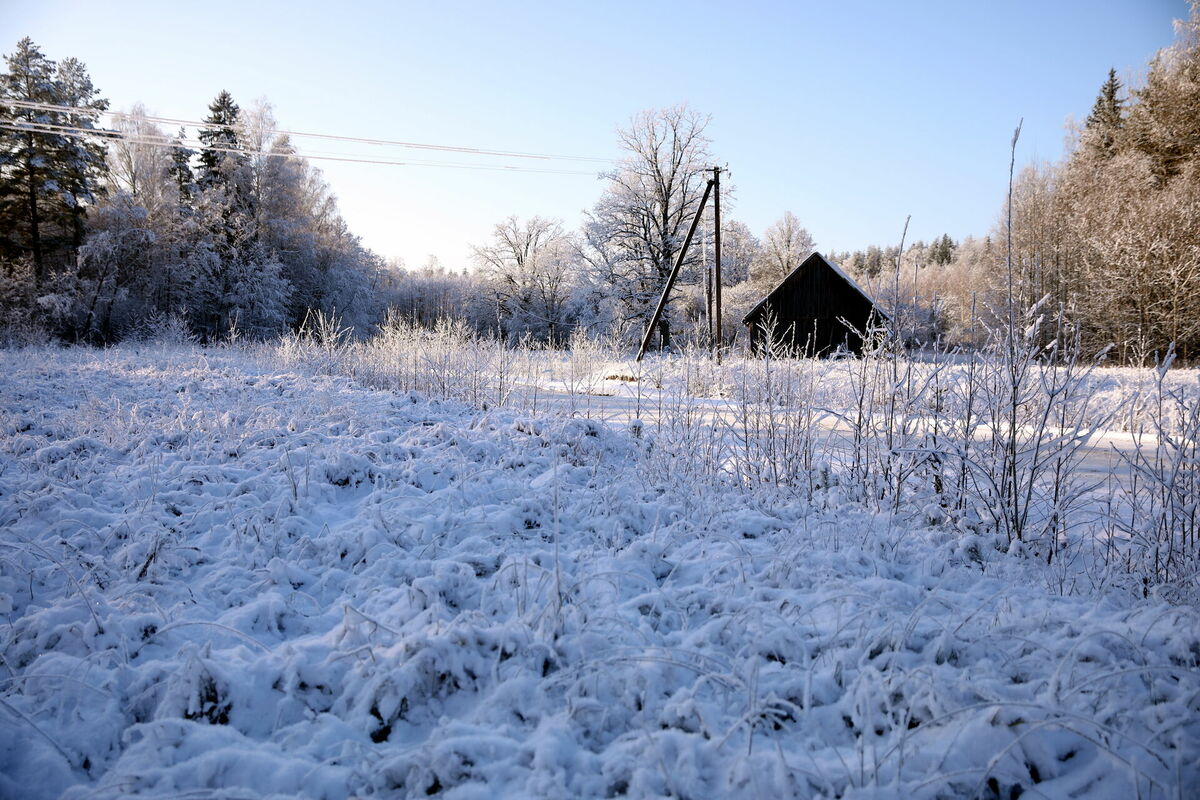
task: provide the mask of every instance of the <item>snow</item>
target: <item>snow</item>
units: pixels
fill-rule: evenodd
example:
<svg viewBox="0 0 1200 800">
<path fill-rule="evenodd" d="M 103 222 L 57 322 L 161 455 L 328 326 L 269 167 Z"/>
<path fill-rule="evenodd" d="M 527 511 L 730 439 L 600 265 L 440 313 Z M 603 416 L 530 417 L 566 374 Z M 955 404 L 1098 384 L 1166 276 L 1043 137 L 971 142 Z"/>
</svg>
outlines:
<svg viewBox="0 0 1200 800">
<path fill-rule="evenodd" d="M 768 489 L 751 491 L 663 469 L 681 455 L 645 421 L 637 436 L 598 420 L 517 413 L 381 390 L 226 350 L 130 346 L 111 350 L 23 350 L 0 354 L 0 795 L 14 798 L 219 797 L 846 797 L 1185 797 L 1200 784 L 1200 614 L 1193 608 L 1119 594 L 1064 594 L 1060 575 L 1023 557 L 1006 555 L 986 536 L 963 537 L 842 502 L 835 486 L 810 502 Z"/>
</svg>

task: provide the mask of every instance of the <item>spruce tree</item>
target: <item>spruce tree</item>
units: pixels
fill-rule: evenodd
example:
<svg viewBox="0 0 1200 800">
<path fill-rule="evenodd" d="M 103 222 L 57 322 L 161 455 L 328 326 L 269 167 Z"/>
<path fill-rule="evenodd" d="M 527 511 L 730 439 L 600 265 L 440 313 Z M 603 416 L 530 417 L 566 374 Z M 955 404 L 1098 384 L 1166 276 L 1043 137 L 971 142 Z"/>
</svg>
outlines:
<svg viewBox="0 0 1200 800">
<path fill-rule="evenodd" d="M 199 131 L 199 138 L 202 144 L 200 155 L 200 184 L 206 188 L 217 182 L 227 184 L 232 182 L 231 165 L 239 165 L 243 157 L 238 153 L 241 149 L 236 127 L 239 119 L 240 109 L 228 91 L 222 90 L 209 107 L 209 114 L 204 121 L 207 126 Z"/>
<path fill-rule="evenodd" d="M 1106 154 L 1111 154 L 1116 146 L 1118 136 L 1124 124 L 1123 103 L 1118 95 L 1122 85 L 1116 75 L 1115 69 L 1110 69 L 1108 77 L 1103 85 L 1086 122 L 1086 128 L 1091 134 L 1091 141 L 1096 148 Z"/>
<path fill-rule="evenodd" d="M 178 207 L 182 209 L 191 208 L 195 187 L 195 178 L 191 164 L 191 158 L 196 152 L 184 146 L 185 130 L 181 127 L 171 152 L 171 163 L 168 170 L 170 176 L 178 188 Z"/>
<path fill-rule="evenodd" d="M 953 241 L 948 234 L 943 234 L 943 236 L 935 240 L 930 247 L 929 254 L 930 262 L 936 265 L 943 266 L 950 263 L 953 258 L 954 245 Z"/>
<path fill-rule="evenodd" d="M 249 173 L 248 158 L 239 135 L 240 110 L 228 91 L 222 91 L 209 106 L 209 113 L 199 134 L 201 143 L 198 187 L 204 196 L 203 203 L 210 210 L 206 214 L 208 230 L 216 237 L 221 258 L 228 263 L 241 256 L 237 253 L 256 239 L 254 203 L 251 190 L 252 177 Z"/>
</svg>

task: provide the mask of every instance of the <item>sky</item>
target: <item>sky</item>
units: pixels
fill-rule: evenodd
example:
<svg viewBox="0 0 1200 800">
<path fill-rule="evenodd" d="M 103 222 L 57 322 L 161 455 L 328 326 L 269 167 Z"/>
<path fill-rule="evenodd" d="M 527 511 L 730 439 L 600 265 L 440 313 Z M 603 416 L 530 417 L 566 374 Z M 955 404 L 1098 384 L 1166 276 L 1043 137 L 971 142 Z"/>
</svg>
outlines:
<svg viewBox="0 0 1200 800">
<path fill-rule="evenodd" d="M 216 93 L 226 88 L 244 108 L 262 97 L 271 103 L 280 127 L 296 131 L 608 160 L 622 158 L 616 134 L 639 111 L 684 103 L 712 118 L 707 129 L 717 161 L 728 166 L 733 192 L 721 209 L 759 235 L 786 211 L 796 213 L 823 252 L 897 243 L 910 214 L 909 241 L 987 234 L 1001 212 L 1013 128 L 1023 119 L 1017 164 L 1061 158 L 1069 120 L 1084 120 L 1110 67 L 1135 86 L 1155 53 L 1175 40 L 1171 20 L 1188 16 L 1186 0 L 948 0 L 944 2 L 562 2 L 175 2 L 0 0 L 0 49 L 7 55 L 26 34 L 51 58 L 79 57 L 114 110 L 142 102 L 151 114 L 200 121 Z M 556 217 L 573 229 L 603 193 L 606 162 L 492 157 L 296 139 L 301 152 L 337 152 L 385 159 L 564 170 L 584 174 L 315 162 L 334 191 L 348 225 L 373 250 L 416 269 L 434 256 L 450 270 L 471 266 L 470 246 L 487 243 L 494 225 L 510 215 Z"/>
</svg>

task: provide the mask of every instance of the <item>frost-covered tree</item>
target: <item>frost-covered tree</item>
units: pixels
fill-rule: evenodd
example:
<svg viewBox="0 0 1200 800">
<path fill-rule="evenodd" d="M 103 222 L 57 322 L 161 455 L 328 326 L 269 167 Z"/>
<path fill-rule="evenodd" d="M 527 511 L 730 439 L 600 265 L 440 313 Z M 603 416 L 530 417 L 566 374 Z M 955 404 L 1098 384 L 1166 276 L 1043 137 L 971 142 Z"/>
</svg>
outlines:
<svg viewBox="0 0 1200 800">
<path fill-rule="evenodd" d="M 263 157 L 261 142 L 256 142 L 259 152 L 253 152 L 245 142 L 248 126 L 243 123 L 241 111 L 227 91 L 222 91 L 211 104 L 199 137 L 201 143 L 198 183 L 194 215 L 207 243 L 216 255 L 215 274 L 196 277 L 203 284 L 197 288 L 207 301 L 193 306 L 195 322 L 204 336 L 218 336 L 235 329 L 243 332 L 264 333 L 279 329 L 288 316 L 285 305 L 291 293 L 277 256 L 261 238 L 258 206 L 261 195 L 255 168 Z"/>
<path fill-rule="evenodd" d="M 567 340 L 570 322 L 568 309 L 577 268 L 575 261 L 577 249 L 564 231 L 561 221 L 534 216 L 522 222 L 513 216 L 496 225 L 489 245 L 473 247 L 473 255 L 482 276 L 495 299 L 498 324 L 510 339 L 530 335 L 554 345 Z"/>
<path fill-rule="evenodd" d="M 176 187 L 178 208 L 187 209 L 191 207 L 196 190 L 196 181 L 191 161 L 196 152 L 185 146 L 185 131 L 182 127 L 172 143 L 170 158 L 171 162 L 168 171 Z"/>
<path fill-rule="evenodd" d="M 705 130 L 710 117 L 681 105 L 639 113 L 618 135 L 625 156 L 616 169 L 606 175 L 608 186 L 602 198 L 588 214 L 585 225 L 586 255 L 591 289 L 602 294 L 610 307 L 613 321 L 618 327 L 631 330 L 648 322 L 704 193 L 712 158 Z M 683 283 L 695 282 L 701 254 L 692 250 L 682 276 Z M 659 324 L 659 346 L 671 346 L 671 314 L 664 313 Z"/>
<path fill-rule="evenodd" d="M 86 208 L 96 201 L 96 192 L 106 172 L 106 150 L 100 139 L 83 135 L 63 136 L 59 144 L 60 149 L 56 156 L 62 167 L 63 180 L 60 184 L 61 195 L 69 210 L 72 252 L 77 252 L 83 241 Z M 83 63 L 76 59 L 68 57 L 59 64 L 56 77 L 60 104 L 72 110 L 60 112 L 60 119 L 73 129 L 89 131 L 94 128 L 95 112 L 107 109 L 109 101 L 95 97 L 99 91 L 94 87 Z"/>
<path fill-rule="evenodd" d="M 242 163 L 241 144 L 238 136 L 240 109 L 228 91 L 222 90 L 209 106 L 209 112 L 204 121 L 206 126 L 199 131 L 198 138 L 202 144 L 199 157 L 200 163 L 199 180 L 203 188 L 210 188 L 214 183 L 231 184 L 238 167 Z"/>
<path fill-rule="evenodd" d="M 13 258 L 28 256 L 33 261 L 35 285 L 41 286 L 49 270 L 69 264 L 82 241 L 87 206 L 93 203 L 104 164 L 104 147 L 85 132 L 94 128 L 94 112 L 107 108 L 107 101 L 99 98 L 82 63 L 69 58 L 56 65 L 27 37 L 18 42 L 15 52 L 5 57 L 7 71 L 0 76 L 0 99 L 32 102 L 65 109 L 21 108 L 0 103 L 0 121 L 7 123 L 0 131 L 0 257 Z M 71 130 L 46 126 L 68 126 Z"/>
<path fill-rule="evenodd" d="M 432 254 L 420 268 L 408 269 L 398 260 L 390 262 L 383 270 L 389 314 L 420 326 L 431 328 L 446 320 L 467 322 L 474 329 L 483 332 L 500 333 L 496 323 L 495 303 L 481 287 L 479 276 L 471 273 L 447 270 Z"/>
<path fill-rule="evenodd" d="M 725 287 L 742 283 L 750 278 L 756 262 L 761 256 L 762 250 L 761 242 L 744 223 L 736 220 L 728 220 L 722 222 L 722 282 Z"/>
<path fill-rule="evenodd" d="M 885 261 L 884 253 L 878 246 L 872 245 L 867 248 L 861 261 L 863 274 L 872 277 L 878 276 L 883 272 Z"/>
<path fill-rule="evenodd" d="M 950 263 L 953 258 L 956 245 L 948 234 L 943 234 L 943 236 L 937 239 L 930 245 L 928 255 L 930 263 L 939 266 L 944 266 Z"/>
<path fill-rule="evenodd" d="M 0 130 L 0 230 L 5 256 L 12 258 L 27 253 L 33 256 L 35 282 L 40 284 L 45 274 L 45 221 L 57 201 L 52 188 L 54 177 L 49 166 L 49 155 L 57 138 L 33 128 L 36 123 L 48 119 L 50 113 L 12 107 L 0 103 L 0 117 L 5 123 L 18 125 L 27 130 Z M 54 105 L 58 99 L 54 81 L 55 63 L 44 56 L 32 40 L 27 37 L 19 41 L 15 53 L 4 57 L 9 71 L 0 76 L 0 100 L 18 99 Z"/>
<path fill-rule="evenodd" d="M 92 229 L 79 254 L 77 269 L 79 299 L 74 321 L 74 339 L 98 342 L 112 342 L 121 327 L 127 327 L 150 310 L 153 300 L 151 284 L 154 280 L 155 236 L 150 229 L 148 212 L 127 192 L 118 192 L 98 209 L 92 221 Z"/>
<path fill-rule="evenodd" d="M 759 259 L 755 273 L 755 281 L 762 285 L 774 285 L 784 278 L 815 250 L 815 243 L 812 236 L 801 224 L 798 218 L 792 212 L 786 211 L 781 218 L 769 226 L 763 236 Z"/>
<path fill-rule="evenodd" d="M 177 190 L 172 181 L 171 174 L 173 153 L 168 146 L 170 140 L 157 125 L 147 119 L 144 106 L 137 104 L 128 112 L 117 116 L 114 126 L 122 135 L 111 140 L 108 151 L 108 176 L 114 190 L 125 192 L 135 201 L 152 213 L 161 213 L 178 206 Z"/>
<path fill-rule="evenodd" d="M 1182 175 L 1200 158 L 1200 2 L 1193 1 L 1190 19 L 1177 23 L 1177 40 L 1174 45 L 1158 53 L 1152 61 L 1145 85 L 1136 91 L 1127 118 L 1127 126 L 1132 148 L 1149 157 L 1153 173 L 1159 185 L 1163 186 L 1175 176 Z"/>
<path fill-rule="evenodd" d="M 261 100 L 243 112 L 225 91 L 209 106 L 195 172 L 184 129 L 172 138 L 157 127 L 139 105 L 118 117 L 109 152 L 85 136 L 96 111 L 104 108 L 81 63 L 71 58 L 55 65 L 28 38 L 19 44 L 0 83 L 3 97 L 64 107 L 24 109 L 0 103 L 6 130 L 0 131 L 0 314 L 4 324 L 39 326 L 71 339 L 109 343 L 138 328 L 147 319 L 168 314 L 182 319 L 203 338 L 218 337 L 233 328 L 252 335 L 267 335 L 301 323 L 310 308 L 334 314 L 363 333 L 382 317 L 384 299 L 372 289 L 382 265 L 348 228 L 327 185 L 279 132 L 269 105 Z M 68 126 L 86 133 L 49 129 L 46 124 Z"/>
</svg>

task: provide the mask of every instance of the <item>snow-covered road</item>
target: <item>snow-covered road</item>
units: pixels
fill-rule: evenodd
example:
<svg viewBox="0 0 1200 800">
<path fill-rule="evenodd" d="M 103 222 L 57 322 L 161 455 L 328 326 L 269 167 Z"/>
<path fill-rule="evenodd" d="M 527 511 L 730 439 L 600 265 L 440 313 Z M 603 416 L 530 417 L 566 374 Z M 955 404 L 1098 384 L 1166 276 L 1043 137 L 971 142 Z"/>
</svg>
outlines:
<svg viewBox="0 0 1200 800">
<path fill-rule="evenodd" d="M 627 382 L 609 380 L 583 391 L 570 391 L 559 385 L 524 385 L 515 390 L 510 404 L 523 409 L 537 409 L 539 413 L 572 415 L 595 420 L 624 429 L 637 422 L 647 429 L 679 419 L 684 413 L 736 433 L 743 427 L 742 412 L 733 401 L 711 398 L 681 396 L 677 390 L 640 387 Z M 1090 433 L 1072 462 L 1074 473 L 1100 485 L 1117 470 L 1124 469 L 1128 459 L 1135 457 L 1137 446 L 1134 435 L 1123 431 L 1098 430 Z M 819 413 L 814 417 L 816 446 L 823 460 L 837 465 L 849 461 L 854 445 L 853 434 L 849 424 L 832 413 Z M 774 413 L 780 417 L 799 414 L 797 408 L 777 407 Z M 1142 447 L 1153 448 L 1155 441 L 1153 433 L 1140 436 Z M 986 429 L 980 427 L 975 434 L 981 439 L 987 435 Z"/>
</svg>

